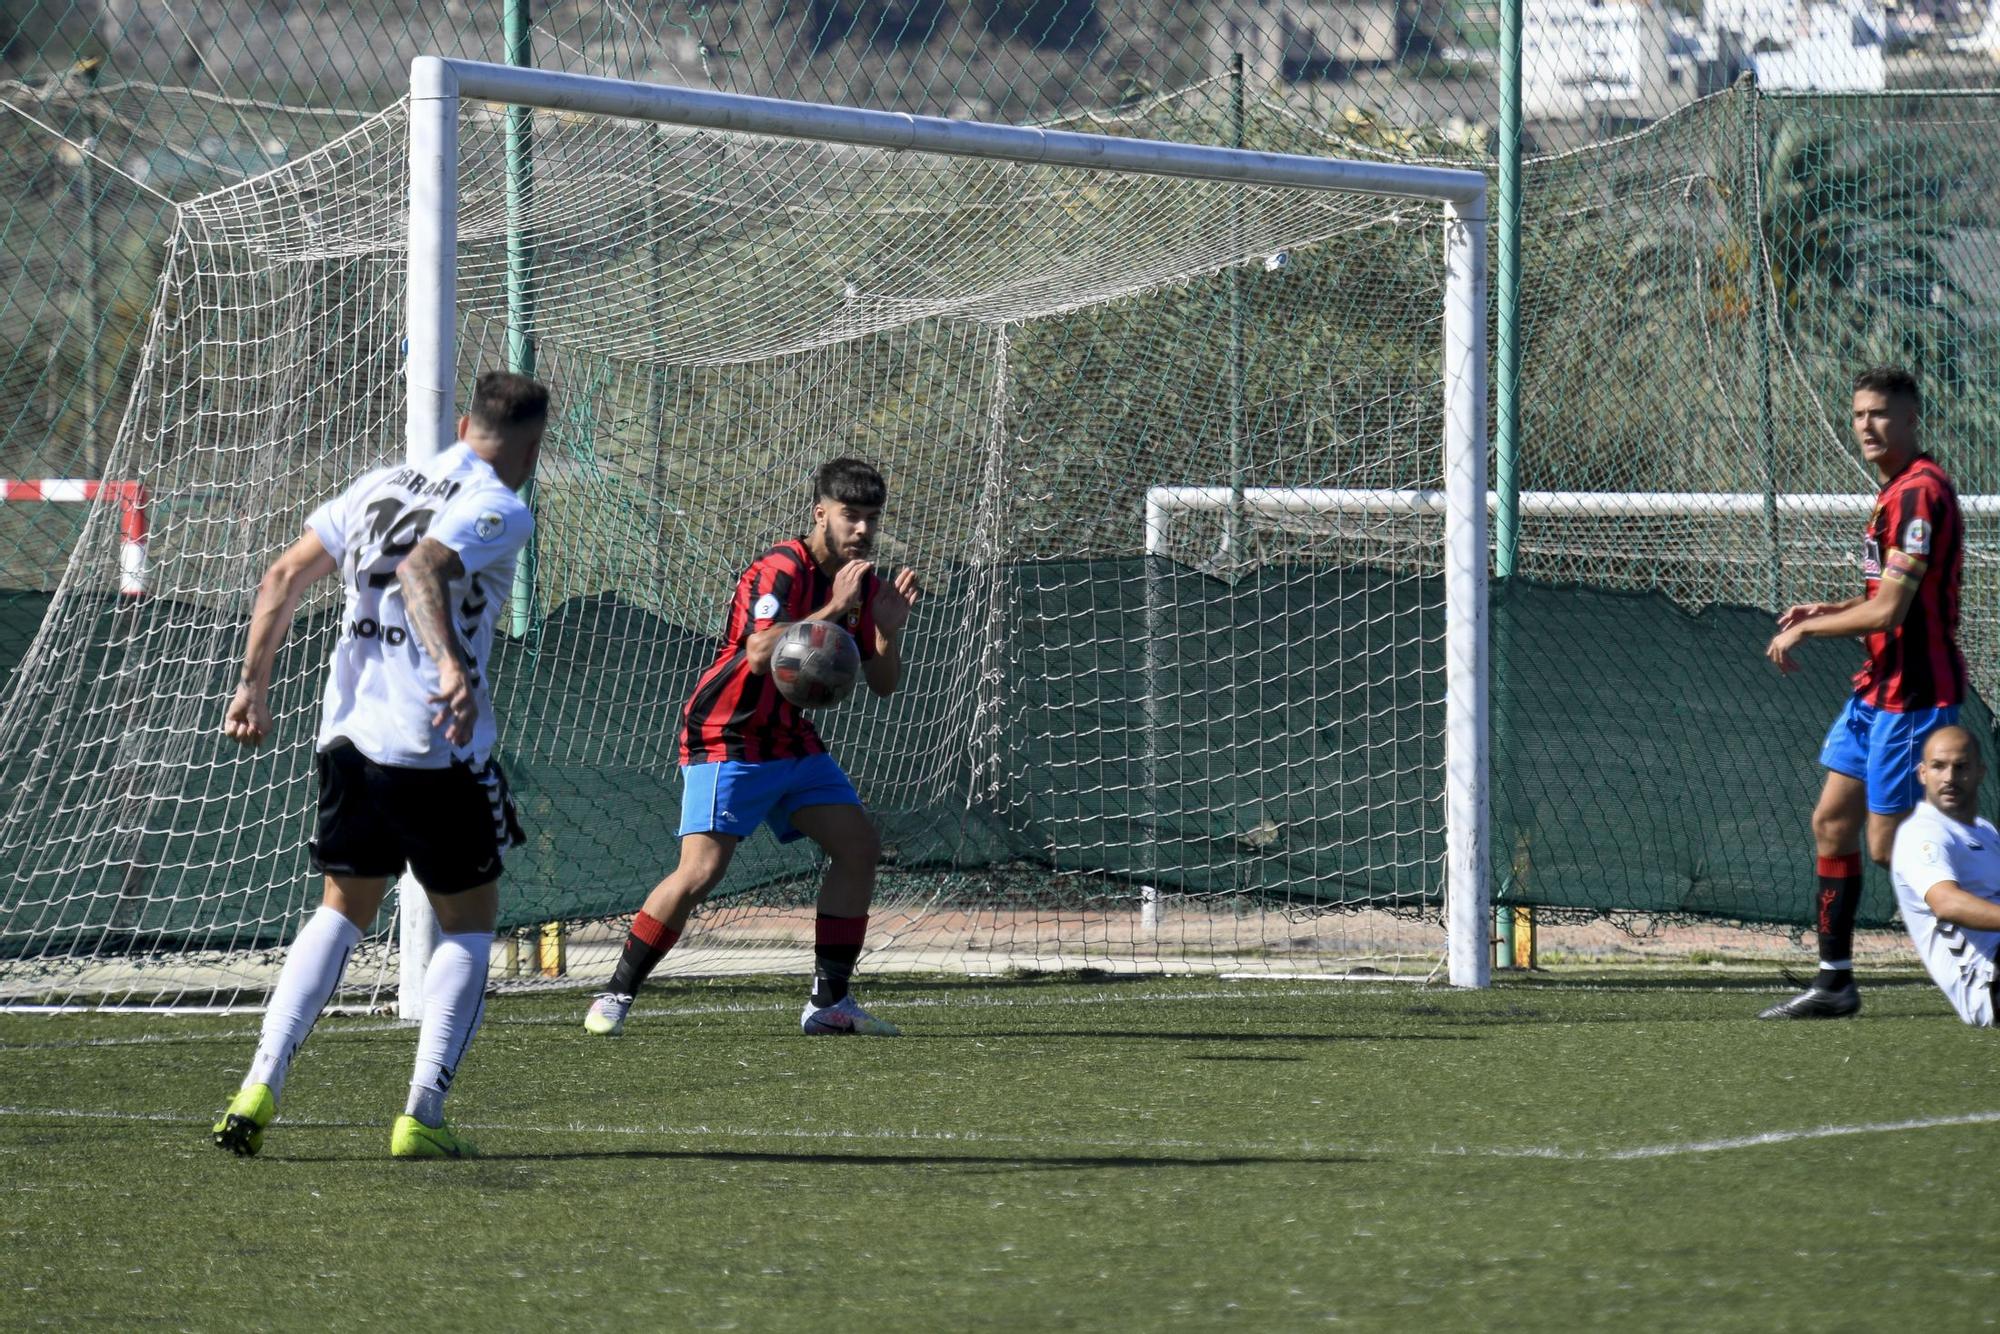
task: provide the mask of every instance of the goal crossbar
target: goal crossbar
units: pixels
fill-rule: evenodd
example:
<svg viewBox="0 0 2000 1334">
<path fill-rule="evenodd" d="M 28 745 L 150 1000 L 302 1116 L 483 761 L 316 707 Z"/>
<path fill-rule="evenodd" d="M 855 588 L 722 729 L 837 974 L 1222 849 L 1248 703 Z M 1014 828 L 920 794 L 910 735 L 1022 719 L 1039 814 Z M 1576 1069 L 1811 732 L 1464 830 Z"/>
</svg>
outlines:
<svg viewBox="0 0 2000 1334">
<path fill-rule="evenodd" d="M 1444 790 L 1448 972 L 1455 986 L 1485 986 L 1491 980 L 1488 861 L 1486 530 L 1486 177 L 1474 170 L 1343 160 L 965 121 L 750 96 L 430 56 L 412 61 L 410 90 L 406 450 L 412 463 L 431 457 L 453 439 L 459 120 L 463 100 L 664 123 L 724 132 L 1117 173 L 1204 179 L 1247 185 L 1388 196 L 1441 204 L 1445 215 L 1443 340 L 1447 734 Z M 401 893 L 403 1009 L 413 1011 L 436 928 L 422 894 Z"/>
</svg>

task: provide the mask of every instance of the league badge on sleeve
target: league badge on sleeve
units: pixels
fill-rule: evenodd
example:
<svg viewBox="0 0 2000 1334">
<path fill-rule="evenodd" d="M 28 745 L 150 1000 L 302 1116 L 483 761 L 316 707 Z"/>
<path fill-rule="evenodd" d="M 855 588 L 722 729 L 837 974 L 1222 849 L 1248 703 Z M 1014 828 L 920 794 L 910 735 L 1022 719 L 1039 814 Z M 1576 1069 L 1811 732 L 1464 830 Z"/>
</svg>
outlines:
<svg viewBox="0 0 2000 1334">
<path fill-rule="evenodd" d="M 480 541 L 491 541 L 499 535 L 505 526 L 505 519 L 497 512 L 486 512 L 479 516 L 475 524 L 475 532 Z"/>
<path fill-rule="evenodd" d="M 1930 550 L 1931 526 L 1927 521 L 1921 518 L 1914 518 L 1906 525 L 1899 544 L 1900 549 L 1908 554 L 1918 556 L 1927 556 Z"/>
<path fill-rule="evenodd" d="M 753 608 L 753 620 L 758 621 L 767 621 L 776 619 L 780 614 L 782 609 L 781 602 L 775 594 L 767 593 L 759 598 Z"/>
</svg>

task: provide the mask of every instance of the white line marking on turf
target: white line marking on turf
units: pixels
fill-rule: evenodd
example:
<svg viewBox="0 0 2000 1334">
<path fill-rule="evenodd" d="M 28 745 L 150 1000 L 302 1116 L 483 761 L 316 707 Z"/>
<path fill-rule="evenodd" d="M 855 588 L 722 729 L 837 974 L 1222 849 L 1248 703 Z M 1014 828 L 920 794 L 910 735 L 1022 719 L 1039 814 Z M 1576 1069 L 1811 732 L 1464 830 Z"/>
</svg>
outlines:
<svg viewBox="0 0 2000 1334">
<path fill-rule="evenodd" d="M 526 1126 L 494 1122 L 459 1122 L 461 1129 L 527 1135 L 589 1134 L 674 1139 L 728 1139 L 762 1141 L 930 1143 L 1112 1150 L 1130 1152 L 1173 1149 L 1224 1155 L 1351 1155 L 1370 1158 L 1423 1157 L 1483 1157 L 1588 1162 L 1621 1162 L 1697 1155 L 1826 1139 L 2000 1123 L 2000 1110 L 1768 1132 L 1742 1136 L 1607 1149 L 1570 1149 L 1557 1146 L 1498 1147 L 1442 1146 L 1414 1149 L 1307 1142 L 1215 1142 L 1173 1139 L 1070 1139 L 963 1131 L 871 1129 L 776 1129 L 723 1126 L 630 1126 L 581 1123 Z M 205 1124 L 208 1116 L 169 1112 L 42 1108 L 0 1105 L 0 1118 Z M 283 1125 L 303 1128 L 382 1128 L 379 1122 L 285 1117 Z M 1048 1155 L 1044 1153 L 1023 1155 L 1024 1161 Z"/>
<path fill-rule="evenodd" d="M 2000 1123 L 2000 1112 L 1979 1112 L 1960 1115 L 1906 1119 L 1899 1121 L 1825 1126 L 1800 1130 L 1763 1132 L 1759 1134 L 1695 1141 L 1577 1152 L 1554 1149 L 1486 1150 L 1493 1156 L 1593 1159 L 1603 1161 L 1628 1161 L 1691 1155 L 1841 1137 Z"/>
</svg>

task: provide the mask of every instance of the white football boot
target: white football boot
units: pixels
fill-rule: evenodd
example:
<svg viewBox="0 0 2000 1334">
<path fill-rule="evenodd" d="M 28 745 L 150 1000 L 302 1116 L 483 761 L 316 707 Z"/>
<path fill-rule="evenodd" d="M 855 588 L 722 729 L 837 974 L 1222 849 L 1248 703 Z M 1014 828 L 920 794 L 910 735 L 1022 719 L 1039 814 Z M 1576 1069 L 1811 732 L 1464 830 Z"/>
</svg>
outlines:
<svg viewBox="0 0 2000 1334">
<path fill-rule="evenodd" d="M 633 995 L 605 991 L 595 997 L 585 1017 L 584 1026 L 589 1033 L 601 1036 L 616 1036 L 622 1033 L 626 1018 L 634 1001 Z"/>
<path fill-rule="evenodd" d="M 809 997 L 801 1014 L 801 1032 L 807 1035 L 849 1035 L 893 1037 L 902 1035 L 898 1027 L 867 1012 L 850 995 L 829 1006 L 815 1006 Z"/>
</svg>

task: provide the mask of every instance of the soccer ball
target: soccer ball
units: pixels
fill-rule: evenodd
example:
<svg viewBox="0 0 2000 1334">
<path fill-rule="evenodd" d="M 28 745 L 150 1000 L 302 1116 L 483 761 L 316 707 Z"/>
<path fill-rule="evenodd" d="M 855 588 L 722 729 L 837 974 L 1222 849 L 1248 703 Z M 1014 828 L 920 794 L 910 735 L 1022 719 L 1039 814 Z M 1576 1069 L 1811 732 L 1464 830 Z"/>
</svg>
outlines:
<svg viewBox="0 0 2000 1334">
<path fill-rule="evenodd" d="M 806 620 L 789 624 L 781 635 L 771 659 L 770 672 L 780 694 L 793 705 L 803 708 L 824 707 L 839 703 L 853 690 L 859 675 L 860 653 L 852 636 L 840 625 L 826 621 Z"/>
</svg>

